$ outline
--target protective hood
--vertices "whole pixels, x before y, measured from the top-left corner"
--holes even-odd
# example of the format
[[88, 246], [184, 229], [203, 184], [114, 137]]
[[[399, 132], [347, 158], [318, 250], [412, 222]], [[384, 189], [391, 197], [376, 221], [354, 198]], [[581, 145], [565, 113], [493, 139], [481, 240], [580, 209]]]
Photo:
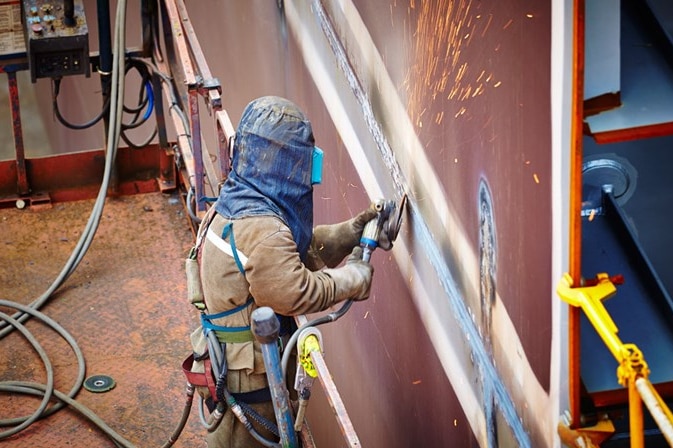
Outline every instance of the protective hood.
[[279, 217], [287, 224], [303, 261], [311, 241], [313, 224], [313, 207], [311, 173], [314, 139], [310, 122], [296, 105], [284, 98], [269, 96], [254, 100], [248, 104], [243, 112], [236, 134], [233, 151], [232, 168], [222, 188], [215, 206], [218, 213], [229, 219], [267, 215]]

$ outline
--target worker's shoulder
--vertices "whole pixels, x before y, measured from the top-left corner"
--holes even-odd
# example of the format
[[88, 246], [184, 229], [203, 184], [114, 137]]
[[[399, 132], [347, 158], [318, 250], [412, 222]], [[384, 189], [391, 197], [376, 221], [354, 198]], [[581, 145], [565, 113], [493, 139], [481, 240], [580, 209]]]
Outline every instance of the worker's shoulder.
[[289, 230], [289, 229], [282, 219], [274, 215], [255, 215], [253, 216], [247, 216], [233, 220], [234, 226], [245, 228], [253, 228], [268, 229], [276, 231], [281, 230]]
[[235, 220], [233, 225], [236, 235], [246, 239], [262, 240], [274, 237], [278, 237], [285, 238], [289, 236], [291, 239], [291, 232], [289, 228], [282, 219], [276, 216], [264, 215], [252, 216], [242, 218]]
[[284, 221], [278, 217], [262, 215], [263, 216], [252, 216], [238, 219], [233, 222], [233, 228], [236, 240], [236, 245], [250, 258], [266, 257], [270, 254], [269, 250], [278, 251], [296, 251], [296, 247], [292, 235], [291, 231]]

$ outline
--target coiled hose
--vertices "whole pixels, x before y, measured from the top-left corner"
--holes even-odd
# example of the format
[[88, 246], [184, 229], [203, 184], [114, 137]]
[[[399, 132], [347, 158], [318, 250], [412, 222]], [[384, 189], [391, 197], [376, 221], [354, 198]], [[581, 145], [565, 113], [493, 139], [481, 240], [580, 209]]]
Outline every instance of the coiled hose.
[[[0, 382], [0, 391], [39, 396], [43, 396], [40, 405], [32, 415], [12, 419], [0, 420], [0, 427], [13, 427], [8, 430], [0, 433], [0, 441], [18, 433], [32, 424], [36, 420], [52, 414], [66, 405], [77, 411], [92, 422], [118, 446], [126, 448], [135, 447], [106, 424], [95, 413], [73, 399], [82, 387], [86, 370], [83, 355], [73, 337], [61, 326], [49, 317], [38, 311], [74, 271], [81, 261], [90, 246], [99, 224], [105, 202], [119, 143], [122, 128], [123, 102], [124, 97], [126, 0], [118, 0], [116, 17], [109, 111], [109, 121], [104, 176], [94, 206], [85, 228], [74, 250], [57, 277], [43, 294], [27, 306], [6, 300], [0, 300], [0, 306], [18, 310], [11, 316], [0, 312], [0, 340], [16, 329], [22, 334], [41, 358], [47, 373], [47, 384], [40, 384], [31, 382], [11, 381]], [[53, 368], [48, 357], [39, 343], [23, 324], [29, 317], [34, 317], [47, 325], [59, 334], [70, 346], [77, 357], [78, 367], [78, 374], [72, 389], [66, 394], [54, 389]], [[191, 408], [194, 391], [193, 387], [187, 386], [187, 398], [180, 422], [163, 447], [167, 448], [173, 445], [185, 426]], [[55, 397], [59, 401], [49, 408], [49, 402]]]

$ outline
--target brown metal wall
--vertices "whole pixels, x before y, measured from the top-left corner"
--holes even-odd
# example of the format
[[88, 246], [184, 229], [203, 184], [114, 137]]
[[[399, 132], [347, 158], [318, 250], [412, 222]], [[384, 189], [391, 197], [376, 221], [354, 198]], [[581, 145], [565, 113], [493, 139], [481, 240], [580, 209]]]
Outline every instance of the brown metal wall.
[[414, 123], [419, 137], [464, 225], [468, 229], [472, 246], [478, 249], [479, 239], [478, 186], [481, 179], [485, 179], [491, 190], [497, 234], [497, 290], [518, 330], [527, 354], [535, 354], [531, 361], [538, 379], [548, 390], [551, 304], [547, 299], [551, 288], [548, 279], [551, 268], [551, 159], [550, 74], [551, 17], [550, 4], [515, 0], [494, 2], [440, 0], [431, 2], [393, 2], [384, 8], [371, 2], [355, 0], [356, 4], [380, 52]]
[[[515, 345], [493, 334], [496, 356], [521, 358], [528, 363], [542, 390], [549, 391], [551, 332], [551, 238], [550, 21], [550, 5], [514, 0], [503, 2], [354, 2], [386, 65], [422, 144], [475, 253], [479, 253], [479, 185], [484, 179], [491, 193], [497, 250], [495, 287], [500, 301], [517, 332], [524, 354], [507, 353]], [[326, 357], [364, 446], [477, 446], [477, 442], [459, 402], [445, 372], [453, 367], [442, 365], [408, 289], [414, 279], [400, 272], [392, 255], [376, 251], [373, 260], [376, 270], [371, 300], [355, 306], [343, 320], [322, 329], [326, 347]], [[208, 2], [208, 7], [192, 11], [197, 30], [214, 30], [201, 40], [214, 74], [223, 82], [224, 102], [235, 124], [246, 101], [263, 94], [286, 95], [306, 109], [313, 123], [317, 142], [326, 151], [325, 182], [316, 189], [316, 224], [349, 218], [367, 204], [369, 198], [321, 96], [306, 66], [319, 61], [304, 60], [280, 11], [264, 2], [232, 3]], [[462, 254], [454, 249], [448, 236], [436, 235], [468, 308], [479, 315], [479, 299], [467, 283], [479, 266], [464, 265]], [[334, 446], [340, 438], [329, 407], [316, 396], [310, 406], [309, 416], [319, 445]], [[512, 391], [519, 414], [532, 419], [524, 391]], [[376, 80], [362, 76], [358, 79], [373, 102], [380, 94]], [[550, 435], [530, 429], [534, 446], [543, 446]], [[363, 73], [369, 60], [351, 60], [356, 72]], [[469, 357], [454, 360], [459, 370], [471, 365]], [[440, 297], [441, 284], [424, 286]], [[403, 228], [403, 237], [414, 240], [409, 227]], [[355, 45], [343, 31], [344, 46]], [[335, 27], [345, 26], [334, 16]], [[500, 434], [503, 445], [509, 436]], [[390, 173], [375, 171], [382, 178]], [[383, 121], [384, 128], [396, 125]], [[505, 384], [517, 383], [510, 377]]]

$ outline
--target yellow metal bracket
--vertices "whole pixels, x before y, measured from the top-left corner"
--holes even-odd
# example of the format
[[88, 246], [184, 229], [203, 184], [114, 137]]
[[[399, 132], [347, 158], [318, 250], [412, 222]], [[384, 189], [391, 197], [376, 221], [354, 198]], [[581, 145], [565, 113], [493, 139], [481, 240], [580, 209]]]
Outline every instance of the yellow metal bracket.
[[634, 382], [638, 378], [648, 378], [650, 371], [641, 351], [635, 344], [624, 344], [624, 355], [617, 370], [618, 380], [620, 385], [627, 387], [630, 382]]
[[319, 339], [319, 333], [309, 332], [309, 333], [299, 338], [298, 345], [298, 349], [299, 361], [307, 375], [315, 379], [319, 375], [314, 365], [311, 358], [311, 353], [315, 351], [316, 352], [322, 353], [320, 340]]
[[[589, 319], [601, 338], [612, 353], [620, 362], [620, 370], [624, 364], [623, 345], [617, 335], [618, 329], [602, 302], [613, 296], [616, 292], [616, 288], [607, 274], [603, 273], [597, 275], [597, 283], [593, 286], [573, 288], [573, 280], [571, 276], [565, 273], [557, 288], [557, 293], [563, 301], [572, 306], [581, 308]], [[572, 429], [567, 425], [559, 423], [557, 431], [562, 441], [566, 446], [573, 447], [587, 446], [592, 448], [598, 447], [614, 433], [614, 426], [608, 418], [599, 422], [599, 427], [588, 427]], [[617, 372], [621, 383], [621, 372]]]
[[565, 274], [557, 288], [558, 295], [571, 306], [580, 307], [591, 322], [599, 335], [620, 365], [617, 370], [619, 385], [626, 386], [630, 380], [635, 380], [636, 377], [647, 377], [650, 372], [641, 352], [636, 345], [623, 343], [617, 334], [619, 330], [602, 302], [616, 294], [616, 288], [607, 273], [597, 274], [596, 285], [573, 288], [573, 281], [569, 274]]
[[[641, 351], [636, 345], [623, 343], [617, 335], [618, 329], [602, 302], [617, 293], [613, 282], [607, 274], [603, 273], [597, 275], [596, 282], [590, 286], [573, 287], [573, 278], [568, 274], [564, 275], [557, 288], [558, 295], [571, 306], [580, 307], [589, 319], [599, 335], [618, 362], [617, 375], [619, 384], [628, 388], [631, 448], [639, 448], [644, 446], [644, 432], [641, 396], [647, 405], [668, 441], [673, 441], [673, 416], [648, 379], [650, 371]], [[572, 429], [560, 422], [558, 429], [559, 436], [569, 446], [577, 446], [575, 442], [588, 442], [601, 443], [609, 437], [611, 422], [601, 422], [601, 428], [588, 428]]]

